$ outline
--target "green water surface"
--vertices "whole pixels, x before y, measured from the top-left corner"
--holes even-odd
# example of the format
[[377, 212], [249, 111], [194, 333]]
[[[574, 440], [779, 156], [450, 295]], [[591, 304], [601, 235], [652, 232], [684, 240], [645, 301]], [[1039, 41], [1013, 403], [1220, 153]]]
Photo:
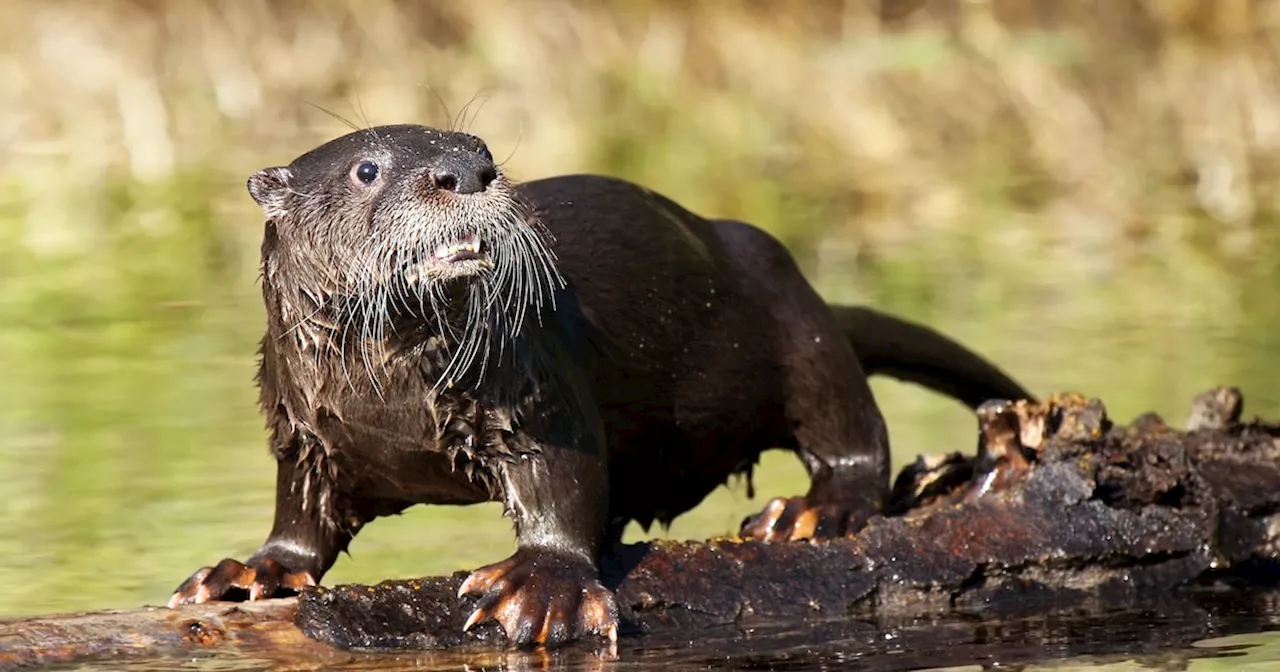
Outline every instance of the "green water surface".
[[[270, 526], [274, 472], [252, 381], [263, 316], [256, 281], [257, 214], [232, 175], [219, 182], [126, 188], [85, 197], [76, 243], [51, 250], [32, 245], [33, 213], [0, 207], [0, 452], [0, 617], [162, 603], [190, 571], [228, 556], [244, 558], [261, 542]], [[1208, 242], [1168, 241], [1094, 268], [1026, 249], [1012, 255], [992, 244], [1001, 235], [998, 223], [985, 222], [871, 259], [817, 247], [812, 238], [787, 237], [819, 289], [832, 300], [865, 302], [938, 327], [991, 357], [1040, 394], [1074, 389], [1102, 397], [1118, 421], [1152, 409], [1175, 425], [1183, 422], [1191, 396], [1212, 385], [1230, 383], [1244, 389], [1247, 415], [1280, 416], [1277, 286], [1280, 228], [1262, 226], [1247, 253], [1226, 256]], [[424, 575], [469, 568], [505, 557], [513, 548], [511, 529], [496, 504], [468, 507], [422, 507], [368, 526], [324, 581], [332, 583]], [[972, 449], [976, 430], [968, 410], [953, 402], [892, 381], [876, 381], [875, 390], [889, 421], [897, 464], [923, 453]], [[660, 535], [694, 539], [731, 531], [768, 496], [801, 493], [807, 485], [795, 459], [772, 453], [757, 471], [757, 499], [749, 502], [743, 484], [730, 484]], [[629, 540], [650, 536], [633, 528]]]

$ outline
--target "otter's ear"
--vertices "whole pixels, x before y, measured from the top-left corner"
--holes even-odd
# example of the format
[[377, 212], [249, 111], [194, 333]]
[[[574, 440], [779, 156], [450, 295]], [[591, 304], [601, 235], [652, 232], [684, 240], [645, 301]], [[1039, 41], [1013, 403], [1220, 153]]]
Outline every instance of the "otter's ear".
[[288, 209], [288, 197], [290, 193], [289, 182], [292, 174], [289, 168], [281, 166], [262, 169], [253, 174], [248, 180], [247, 184], [248, 190], [253, 198], [262, 208], [268, 219], [284, 214]]

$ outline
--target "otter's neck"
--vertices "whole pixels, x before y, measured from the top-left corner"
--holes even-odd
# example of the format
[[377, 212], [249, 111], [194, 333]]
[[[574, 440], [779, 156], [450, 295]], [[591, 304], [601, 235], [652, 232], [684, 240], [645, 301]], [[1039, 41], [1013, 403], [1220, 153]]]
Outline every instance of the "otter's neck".
[[[509, 386], [500, 380], [514, 373], [526, 374], [530, 337], [536, 340], [539, 330], [537, 317], [521, 326], [521, 333], [504, 332], [503, 315], [472, 315], [466, 302], [478, 300], [463, 294], [439, 307], [445, 312], [436, 315], [426, 306], [394, 315], [376, 328], [364, 317], [332, 293], [281, 274], [271, 277], [264, 273], [263, 286], [264, 303], [268, 314], [268, 336], [274, 347], [292, 351], [295, 365], [310, 368], [317, 381], [339, 371], [350, 383], [380, 385], [379, 377], [410, 371], [432, 387], [472, 389]], [[371, 339], [371, 333], [382, 335]]]

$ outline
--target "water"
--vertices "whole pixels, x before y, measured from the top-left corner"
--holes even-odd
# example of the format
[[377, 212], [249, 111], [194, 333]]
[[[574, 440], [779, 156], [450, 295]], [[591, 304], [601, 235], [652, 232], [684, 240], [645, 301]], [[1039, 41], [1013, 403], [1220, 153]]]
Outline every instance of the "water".
[[[0, 251], [0, 617], [160, 604], [190, 571], [226, 556], [245, 558], [270, 529], [274, 472], [252, 384], [255, 346], [263, 320], [255, 280], [259, 219], [232, 174], [217, 174], [208, 184], [135, 187], [87, 203], [85, 231], [113, 232], [74, 254], [8, 244]], [[1193, 394], [1218, 383], [1238, 384], [1246, 395], [1246, 414], [1280, 418], [1280, 394], [1273, 373], [1280, 364], [1274, 336], [1280, 329], [1278, 227], [1261, 225], [1251, 248], [1231, 254], [1194, 242], [1154, 244], [1136, 252], [1097, 257], [1009, 250], [1006, 230], [980, 222], [964, 230], [936, 232], [904, 249], [867, 259], [830, 236], [793, 241], [809, 276], [830, 300], [864, 302], [936, 326], [994, 359], [1040, 394], [1073, 389], [1100, 396], [1118, 421], [1151, 409], [1180, 424]], [[478, 566], [505, 557], [513, 548], [511, 529], [495, 504], [462, 508], [418, 508], [367, 527], [324, 581], [335, 583], [436, 574]], [[695, 666], [824, 669], [845, 660], [891, 667], [913, 653], [889, 641], [847, 640], [832, 636], [794, 645], [784, 636], [758, 636], [756, 649], [720, 655], [713, 646], [624, 649], [619, 667]], [[920, 453], [973, 449], [975, 426], [966, 408], [893, 381], [875, 381], [874, 388], [887, 417], [898, 465]], [[1227, 619], [1232, 633], [1259, 633], [1228, 653], [1228, 645], [1165, 641], [1152, 649], [1097, 629], [1086, 638], [1104, 645], [1107, 669], [1187, 660], [1187, 669], [1236, 669], [1235, 664], [1280, 665], [1280, 650], [1269, 623]], [[629, 530], [629, 541], [655, 535], [697, 539], [730, 531], [769, 496], [803, 492], [806, 480], [792, 456], [770, 454], [757, 472], [757, 499], [748, 501], [743, 484], [729, 484], [666, 531]], [[1001, 640], [971, 653], [959, 646], [947, 665], [1014, 658], [1070, 670], [1101, 664], [1082, 648]], [[182, 664], [191, 669], [259, 669], [278, 666], [247, 652]], [[431, 659], [443, 667], [536, 667], [542, 663], [513, 654], [470, 661]], [[0, 234], [46, 223], [0, 212]], [[385, 657], [342, 662], [350, 669], [389, 663]], [[138, 669], [172, 667], [173, 660], [137, 664]], [[425, 665], [424, 659], [406, 656], [404, 666]]]
[[[56, 289], [33, 301], [19, 292], [39, 284], [43, 270], [36, 263], [8, 277], [0, 342], [0, 437], [0, 617], [162, 603], [189, 571], [225, 556], [245, 557], [270, 527], [273, 471], [251, 382], [261, 313], [254, 283], [252, 251], [247, 247], [224, 269], [154, 269], [116, 296], [87, 304], [60, 300]], [[1194, 392], [1223, 381], [1245, 389], [1247, 414], [1280, 415], [1280, 393], [1269, 375], [1277, 361], [1267, 336], [1280, 326], [1260, 293], [1238, 306], [1243, 323], [1127, 319], [1117, 318], [1138, 303], [1120, 294], [1090, 301], [1084, 290], [1044, 301], [1046, 287], [1010, 284], [996, 292], [1002, 301], [984, 302], [980, 285], [947, 289], [952, 266], [908, 277], [885, 265], [850, 273], [809, 271], [828, 297], [861, 300], [933, 323], [993, 357], [1040, 393], [1076, 388], [1102, 396], [1118, 420], [1152, 408], [1179, 423]], [[617, 663], [569, 652], [546, 658], [531, 654], [340, 656], [322, 661], [278, 661], [248, 650], [192, 660], [149, 660], [76, 669], [540, 669], [550, 662], [558, 669], [838, 669], [979, 669], [999, 663], [1029, 670], [1280, 669], [1280, 635], [1266, 618], [1227, 615], [1188, 639], [1167, 622], [1120, 618], [1057, 630], [998, 623], [981, 630], [965, 624], [958, 639], [926, 646], [908, 636], [912, 628], [849, 634], [851, 624], [820, 630], [787, 628], [757, 632], [745, 646], [735, 631], [716, 641], [624, 648]], [[433, 574], [473, 567], [505, 556], [512, 548], [510, 527], [494, 504], [462, 508], [422, 508], [370, 525], [325, 581], [331, 583]], [[890, 422], [898, 464], [918, 453], [972, 448], [974, 426], [966, 409], [911, 387], [880, 380], [874, 385]], [[662, 536], [697, 538], [730, 531], [767, 496], [803, 491], [804, 476], [790, 455], [770, 455], [758, 473], [756, 501], [748, 500], [740, 483], [722, 489]], [[183, 253], [183, 243], [170, 241], [135, 251], [138, 260]], [[933, 301], [915, 300], [922, 285]], [[628, 539], [648, 536], [635, 528]]]
[[1208, 672], [1232, 670], [1268, 670], [1280, 668], [1280, 624], [1275, 617], [1225, 613], [1172, 615], [1132, 610], [1090, 617], [1062, 616], [1000, 621], [958, 620], [873, 625], [856, 622], [766, 626], [744, 632], [733, 628], [703, 633], [698, 642], [625, 641], [612, 654], [580, 647], [550, 653], [509, 651], [373, 654], [335, 653], [309, 658], [243, 650], [180, 658], [161, 658], [66, 666], [61, 670], [217, 670], [221, 672], [247, 672], [263, 670], [540, 670], [544, 669], [597, 671], [666, 669], [826, 671], [839, 670], [974, 672], [998, 669], [1123, 672], [1149, 670]]

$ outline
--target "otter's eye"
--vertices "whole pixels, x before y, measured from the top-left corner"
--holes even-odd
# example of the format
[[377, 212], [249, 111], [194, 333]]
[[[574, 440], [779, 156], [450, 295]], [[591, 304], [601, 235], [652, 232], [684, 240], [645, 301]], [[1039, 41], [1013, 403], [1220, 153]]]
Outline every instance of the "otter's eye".
[[487, 161], [491, 163], [493, 162], [493, 157], [490, 151], [486, 146], [481, 146], [481, 154], [485, 159]]
[[365, 185], [372, 184], [377, 178], [379, 174], [379, 168], [375, 163], [368, 161], [362, 161], [355, 166], [351, 172], [353, 180]]

